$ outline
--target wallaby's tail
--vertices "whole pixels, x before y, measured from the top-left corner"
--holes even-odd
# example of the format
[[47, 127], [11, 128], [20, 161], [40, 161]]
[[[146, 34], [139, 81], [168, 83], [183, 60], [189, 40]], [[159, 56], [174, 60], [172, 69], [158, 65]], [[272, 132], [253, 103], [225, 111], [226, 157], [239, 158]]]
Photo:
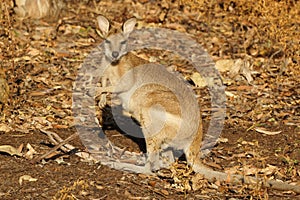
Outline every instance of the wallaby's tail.
[[219, 180], [220, 181], [226, 181], [231, 183], [240, 184], [244, 183], [249, 184], [258, 184], [264, 187], [279, 190], [288, 191], [292, 191], [296, 193], [300, 194], [300, 186], [298, 185], [294, 185], [276, 180], [265, 180], [261, 178], [257, 178], [248, 176], [245, 176], [233, 174], [234, 175], [224, 173], [222, 172], [215, 171], [209, 168], [205, 167], [201, 167], [200, 169], [197, 169], [197, 173], [203, 174], [205, 178], [211, 181]]

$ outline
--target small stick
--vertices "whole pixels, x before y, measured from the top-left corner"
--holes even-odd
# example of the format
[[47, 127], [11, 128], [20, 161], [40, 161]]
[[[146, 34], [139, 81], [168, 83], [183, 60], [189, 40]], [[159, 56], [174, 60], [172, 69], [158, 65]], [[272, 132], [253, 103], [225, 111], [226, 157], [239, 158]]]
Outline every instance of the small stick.
[[49, 131], [42, 129], [40, 129], [40, 131], [46, 134], [55, 145], [56, 145], [61, 142], [64, 140], [58, 136], [55, 132]]
[[77, 136], [78, 138], [78, 133], [75, 133], [73, 134], [66, 139], [62, 141], [49, 151], [46, 153], [32, 160], [31, 163], [36, 164], [34, 163], [40, 162], [40, 161], [48, 156], [55, 151], [60, 148], [67, 143], [72, 140], [76, 138]]
[[[59, 143], [63, 141], [64, 140], [55, 133], [56, 132], [48, 131], [43, 129], [39, 129], [42, 130], [40, 131], [46, 134], [54, 145], [58, 145]], [[67, 152], [73, 149], [74, 148], [76, 147], [71, 148], [67, 147], [67, 143], [64, 148], [62, 145], [61, 149], [62, 151]]]

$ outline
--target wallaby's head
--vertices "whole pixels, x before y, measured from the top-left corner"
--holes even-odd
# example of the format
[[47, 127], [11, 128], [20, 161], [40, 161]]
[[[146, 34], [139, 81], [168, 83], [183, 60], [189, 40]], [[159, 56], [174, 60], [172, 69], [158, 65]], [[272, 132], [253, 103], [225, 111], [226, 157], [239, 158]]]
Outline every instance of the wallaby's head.
[[122, 29], [120, 34], [110, 35], [110, 23], [108, 19], [101, 15], [97, 17], [97, 19], [98, 25], [101, 32], [102, 36], [105, 40], [104, 43], [105, 55], [108, 60], [112, 62], [115, 62], [119, 60], [126, 52], [127, 44], [127, 40], [129, 36], [129, 34], [133, 31], [136, 24], [136, 20], [135, 18], [131, 18], [124, 22], [122, 26]]

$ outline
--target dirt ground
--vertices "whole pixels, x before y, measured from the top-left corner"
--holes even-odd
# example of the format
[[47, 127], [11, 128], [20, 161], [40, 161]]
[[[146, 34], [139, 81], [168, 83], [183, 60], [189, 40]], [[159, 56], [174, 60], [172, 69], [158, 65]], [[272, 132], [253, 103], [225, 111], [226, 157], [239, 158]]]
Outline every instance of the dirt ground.
[[[236, 185], [218, 182], [210, 183], [191, 171], [184, 161], [179, 161], [162, 175], [156, 176], [149, 176], [118, 171], [97, 163], [89, 162], [76, 156], [74, 152], [64, 153], [58, 150], [54, 156], [32, 165], [31, 156], [22, 156], [28, 151], [26, 147], [28, 143], [36, 151], [33, 158], [48, 152], [54, 146], [41, 130], [48, 130], [56, 133], [62, 138], [66, 138], [76, 132], [74, 126], [71, 108], [72, 104], [72, 84], [76, 78], [78, 68], [90, 51], [103, 41], [97, 33], [96, 16], [102, 14], [119, 23], [130, 17], [136, 17], [139, 23], [138, 27], [163, 27], [188, 33], [204, 47], [219, 66], [226, 87], [227, 103], [227, 116], [220, 140], [203, 162], [217, 170], [272, 179], [276, 179], [295, 184], [300, 182], [300, 125], [300, 47], [300, 18], [300, 1], [274, 1], [270, 0], [253, 2], [220, 0], [212, 1], [168, 1], [136, 0], [115, 1], [69, 0], [57, 19], [46, 18], [38, 20], [17, 18], [14, 12], [12, 0], [4, 0], [1, 6], [0, 42], [1, 62], [0, 85], [7, 81], [9, 92], [0, 87], [0, 103], [2, 111], [0, 117], [0, 199], [62, 199], [199, 199], [300, 199], [299, 195], [290, 191], [279, 191], [263, 188], [257, 184], [245, 185]], [[190, 65], [169, 53], [149, 50], [141, 53], [143, 57], [156, 60], [161, 63], [174, 66], [185, 78], [190, 79], [195, 73]], [[198, 87], [194, 78], [195, 91], [199, 96], [205, 132], [210, 119], [209, 93], [203, 88]], [[138, 145], [129, 139], [122, 136], [114, 129], [107, 132], [113, 143], [134, 151], [139, 151]], [[15, 147], [24, 146], [21, 156], [1, 152], [2, 145], [9, 145]], [[232, 68], [224, 70], [226, 63], [236, 63], [238, 59], [244, 62], [238, 74], [231, 74]], [[79, 151], [86, 150], [78, 138], [69, 142]]]

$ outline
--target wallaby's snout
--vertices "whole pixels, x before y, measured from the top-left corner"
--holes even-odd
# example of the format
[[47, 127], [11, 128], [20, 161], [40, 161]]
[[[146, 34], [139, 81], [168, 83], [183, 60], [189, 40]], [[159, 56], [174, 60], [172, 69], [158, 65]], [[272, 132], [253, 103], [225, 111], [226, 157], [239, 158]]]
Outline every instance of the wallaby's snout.
[[118, 59], [119, 53], [120, 52], [115, 51], [112, 52], [112, 57], [116, 59], [117, 57]]

